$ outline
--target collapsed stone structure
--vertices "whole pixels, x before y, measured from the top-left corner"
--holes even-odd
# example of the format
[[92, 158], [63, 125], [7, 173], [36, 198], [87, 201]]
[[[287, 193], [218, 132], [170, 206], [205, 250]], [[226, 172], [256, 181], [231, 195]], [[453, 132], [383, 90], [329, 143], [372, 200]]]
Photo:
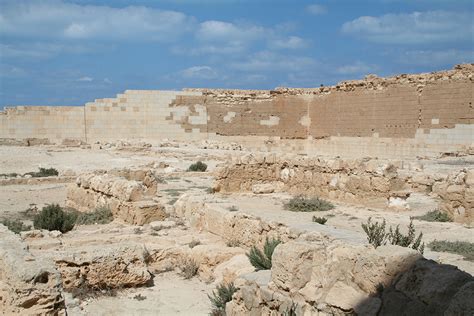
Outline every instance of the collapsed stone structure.
[[112, 170], [102, 174], [93, 173], [81, 175], [77, 178], [76, 183], [69, 186], [66, 205], [82, 212], [90, 212], [97, 208], [102, 207], [110, 208], [115, 218], [119, 219], [130, 224], [136, 224], [141, 225], [156, 220], [161, 220], [167, 217], [164, 206], [152, 199], [157, 191], [158, 179], [151, 170], [127, 170]]
[[404, 200], [413, 192], [417, 191], [437, 196], [439, 203], [439, 208], [445, 211], [457, 221], [467, 223], [474, 224], [474, 193], [473, 189], [474, 173], [474, 168], [467, 168], [449, 175], [433, 174], [413, 170], [422, 167], [419, 163], [404, 163], [398, 160], [362, 159], [344, 159], [340, 158], [330, 159], [319, 157], [310, 157], [291, 155], [261, 154], [249, 154], [237, 158], [230, 164], [222, 168], [216, 177], [215, 189], [224, 192], [239, 192], [244, 191], [258, 193], [287, 192], [298, 194], [314, 195], [347, 202], [386, 206], [405, 206]]
[[453, 70], [437, 72], [428, 74], [404, 75], [388, 78], [368, 76], [363, 80], [342, 82], [335, 86], [310, 89], [236, 90], [190, 89], [184, 91], [128, 90], [114, 98], [96, 100], [81, 107], [35, 106], [20, 106], [0, 112], [0, 143], [43, 142], [60, 143], [126, 140], [155, 142], [165, 138], [173, 140], [216, 140], [235, 141], [251, 149], [266, 151], [288, 151], [311, 154], [394, 157], [434, 156], [446, 152], [472, 152], [473, 119], [473, 64], [457, 65]]

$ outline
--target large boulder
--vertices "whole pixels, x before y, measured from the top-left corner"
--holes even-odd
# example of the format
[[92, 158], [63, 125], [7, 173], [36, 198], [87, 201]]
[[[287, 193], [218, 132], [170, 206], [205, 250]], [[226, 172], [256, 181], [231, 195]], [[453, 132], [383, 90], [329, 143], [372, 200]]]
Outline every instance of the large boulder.
[[0, 313], [7, 315], [65, 315], [65, 310], [64, 299], [61, 292], [61, 278], [53, 263], [50, 259], [42, 259], [34, 257], [29, 252], [26, 245], [22, 242], [18, 236], [11, 232], [4, 226], [0, 224]]

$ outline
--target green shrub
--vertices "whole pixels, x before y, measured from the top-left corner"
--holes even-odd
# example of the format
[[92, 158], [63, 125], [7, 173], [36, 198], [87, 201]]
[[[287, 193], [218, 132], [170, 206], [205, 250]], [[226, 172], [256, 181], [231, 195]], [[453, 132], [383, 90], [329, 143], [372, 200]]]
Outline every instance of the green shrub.
[[207, 169], [207, 165], [204, 163], [200, 161], [194, 163], [189, 166], [188, 171], [194, 171], [205, 172]]
[[95, 209], [93, 212], [89, 213], [81, 213], [77, 216], [76, 223], [78, 225], [85, 225], [102, 224], [106, 224], [112, 222], [114, 218], [110, 208], [106, 207], [107, 206], [103, 206]]
[[422, 239], [423, 233], [421, 233], [415, 238], [416, 234], [414, 226], [412, 220], [408, 226], [408, 234], [406, 235], [400, 232], [398, 224], [394, 230], [390, 225], [388, 234], [386, 231], [386, 222], [384, 218], [381, 223], [377, 222], [372, 223], [370, 216], [366, 224], [362, 223], [362, 227], [366, 234], [368, 242], [376, 248], [380, 246], [388, 243], [404, 247], [410, 247], [413, 249], [418, 250], [422, 255], [424, 251], [424, 243], [421, 243]]
[[415, 216], [411, 218], [414, 219], [431, 222], [452, 222], [452, 220], [448, 214], [444, 212], [437, 210], [433, 210], [421, 216]]
[[59, 175], [58, 171], [54, 168], [39, 168], [39, 171], [37, 172], [31, 172], [24, 174], [26, 175], [30, 175], [33, 177], [42, 177], [57, 176]]
[[307, 212], [322, 211], [326, 211], [330, 210], [334, 208], [333, 204], [317, 197], [310, 198], [306, 198], [302, 196], [293, 197], [289, 202], [285, 204], [285, 208], [290, 211], [297, 212]]
[[271, 239], [271, 240], [267, 238], [263, 248], [263, 252], [253, 245], [249, 253], [246, 254], [249, 259], [251, 264], [255, 267], [257, 271], [262, 270], [266, 270], [271, 269], [272, 265], [272, 257], [274, 250], [278, 244], [282, 242], [278, 239]]
[[427, 245], [432, 251], [443, 252], [447, 252], [457, 254], [464, 256], [464, 259], [470, 261], [474, 261], [474, 243], [461, 241], [440, 241], [434, 240]]
[[369, 217], [367, 222], [366, 224], [362, 223], [362, 227], [365, 232], [366, 233], [368, 242], [374, 246], [376, 248], [386, 243], [386, 234], [385, 229], [386, 223], [385, 218], [382, 223], [377, 223], [379, 222], [372, 223], [371, 221], [371, 217]]
[[399, 225], [395, 226], [397, 227], [393, 231], [391, 226], [387, 235], [388, 240], [392, 245], [396, 245], [404, 247], [410, 247], [415, 250], [418, 250], [422, 255], [424, 251], [424, 244], [421, 243], [423, 233], [421, 233], [415, 238], [416, 235], [414, 226], [412, 220], [408, 226], [408, 234], [406, 235], [402, 234], [399, 230]]
[[42, 211], [34, 217], [33, 224], [36, 229], [45, 229], [50, 231], [57, 230], [65, 233], [71, 230], [74, 226], [77, 216], [76, 212], [66, 212], [57, 204], [54, 204], [43, 207]]
[[234, 293], [238, 290], [232, 282], [228, 284], [221, 283], [216, 288], [212, 293], [212, 295], [208, 295], [211, 302], [212, 308], [210, 315], [217, 316], [225, 316], [225, 309], [226, 303], [231, 301]]
[[323, 225], [327, 222], [328, 219], [324, 217], [319, 217], [313, 216], [312, 219], [312, 221], [320, 224]]
[[26, 225], [20, 220], [10, 220], [6, 219], [2, 221], [1, 220], [1, 224], [5, 225], [9, 230], [17, 234], [18, 234], [23, 231], [28, 231], [32, 228], [31, 227], [30, 225]]

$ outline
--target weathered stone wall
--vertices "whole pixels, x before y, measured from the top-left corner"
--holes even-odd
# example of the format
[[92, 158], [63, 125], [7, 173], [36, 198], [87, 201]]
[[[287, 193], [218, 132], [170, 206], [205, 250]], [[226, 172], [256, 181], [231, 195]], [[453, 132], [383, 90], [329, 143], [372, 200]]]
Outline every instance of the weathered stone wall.
[[157, 180], [152, 171], [134, 170], [113, 170], [105, 174], [86, 174], [79, 176], [74, 184], [70, 184], [68, 188], [66, 205], [82, 212], [90, 212], [99, 207], [109, 207], [114, 217], [130, 224], [141, 225], [156, 220], [161, 220], [167, 217], [163, 205], [152, 200], [157, 190]]
[[152, 141], [166, 138], [175, 140], [210, 139], [244, 142], [247, 148], [263, 150], [292, 151], [310, 154], [392, 156], [436, 155], [441, 152], [463, 150], [472, 152], [474, 129], [473, 90], [473, 64], [456, 66], [453, 70], [421, 75], [404, 75], [388, 78], [368, 76], [363, 80], [342, 82], [335, 86], [310, 89], [243, 90], [189, 89], [184, 91], [128, 90], [114, 98], [96, 100], [81, 107], [19, 107], [8, 109], [0, 115], [0, 139], [45, 138], [57, 143], [66, 139], [79, 139], [85, 141], [141, 140]]
[[406, 198], [413, 192], [423, 192], [427, 194], [434, 194], [439, 200], [439, 208], [448, 213], [455, 221], [474, 224], [474, 168], [464, 168], [451, 174], [440, 174], [435, 172], [415, 171], [420, 166], [412, 166], [399, 160], [369, 159], [365, 158], [353, 159], [310, 157], [294, 155], [278, 155], [270, 152], [269, 154], [250, 154], [235, 158], [229, 165], [221, 168], [216, 176], [215, 189], [224, 192], [252, 192], [256, 193], [289, 192], [295, 194], [315, 195], [336, 200], [382, 207], [387, 206], [404, 207]]

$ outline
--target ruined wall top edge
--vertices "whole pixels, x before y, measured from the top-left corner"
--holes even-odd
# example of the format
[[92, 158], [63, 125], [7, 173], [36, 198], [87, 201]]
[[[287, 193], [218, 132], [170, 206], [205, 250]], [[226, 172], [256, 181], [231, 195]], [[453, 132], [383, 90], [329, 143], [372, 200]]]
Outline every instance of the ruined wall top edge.
[[379, 77], [373, 74], [367, 75], [361, 80], [348, 80], [342, 81], [333, 86], [326, 86], [311, 88], [300, 88], [278, 87], [273, 90], [254, 90], [232, 89], [190, 88], [183, 89], [183, 91], [196, 92], [201, 92], [205, 95], [213, 95], [232, 94], [237, 95], [260, 94], [286, 94], [290, 95], [317, 94], [326, 93], [334, 91], [351, 91], [357, 88], [363, 88], [373, 90], [379, 90], [392, 85], [399, 85], [422, 86], [433, 83], [449, 81], [463, 81], [467, 80], [474, 81], [474, 63], [458, 64], [450, 70], [446, 70], [428, 73], [410, 74], [401, 74], [390, 77]]

